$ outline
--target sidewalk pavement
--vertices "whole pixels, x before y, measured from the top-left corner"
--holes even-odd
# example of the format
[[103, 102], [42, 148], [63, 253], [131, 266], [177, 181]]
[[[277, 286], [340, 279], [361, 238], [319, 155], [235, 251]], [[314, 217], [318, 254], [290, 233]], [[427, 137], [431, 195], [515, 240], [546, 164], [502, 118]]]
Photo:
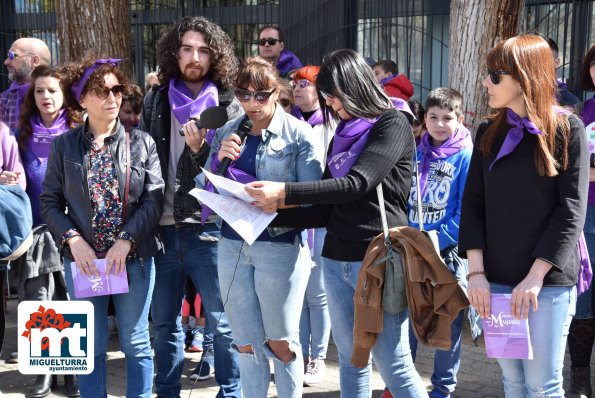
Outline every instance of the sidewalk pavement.
[[[501, 381], [501, 371], [495, 360], [487, 358], [483, 346], [474, 346], [468, 335], [464, 335], [461, 364], [458, 376], [458, 385], [453, 397], [460, 398], [495, 398], [504, 397]], [[17, 349], [17, 300], [8, 300], [7, 311], [7, 329], [0, 365], [0, 398], [25, 397], [35, 377], [19, 373], [16, 364], [9, 364], [4, 361]], [[119, 349], [118, 339], [116, 334], [110, 338], [107, 367], [108, 375], [108, 397], [125, 397], [126, 375], [124, 355]], [[200, 358], [201, 353], [186, 353], [181, 396], [183, 398], [214, 398], [218, 390], [215, 379], [194, 382], [187, 377], [196, 366]], [[310, 398], [322, 398], [339, 397], [339, 373], [336, 347], [331, 340], [326, 361], [328, 372], [326, 381], [314, 387], [305, 387], [303, 396]], [[431, 388], [430, 379], [433, 367], [433, 351], [420, 344], [418, 348], [416, 367], [429, 389]], [[374, 371], [372, 383], [374, 391], [373, 398], [380, 398], [384, 385], [377, 371]], [[62, 377], [59, 377], [59, 385], [48, 397], [65, 397]], [[569, 376], [569, 359], [567, 354], [565, 359], [564, 376], [564, 387], [568, 388]], [[269, 397], [277, 397], [274, 383], [270, 382]], [[591, 360], [591, 368], [595, 371], [595, 353]], [[591, 382], [595, 385], [595, 379], [592, 373]]]

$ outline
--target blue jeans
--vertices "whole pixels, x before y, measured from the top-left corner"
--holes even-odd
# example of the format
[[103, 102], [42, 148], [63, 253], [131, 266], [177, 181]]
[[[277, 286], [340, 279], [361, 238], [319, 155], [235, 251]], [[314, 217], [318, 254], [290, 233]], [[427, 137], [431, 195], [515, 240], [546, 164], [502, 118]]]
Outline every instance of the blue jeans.
[[[461, 345], [462, 327], [463, 329], [465, 310], [462, 309], [451, 325], [451, 350], [436, 350], [434, 357], [434, 369], [431, 379], [434, 389], [438, 390], [445, 395], [449, 395], [454, 392], [457, 382], [457, 374], [460, 367]], [[451, 271], [461, 286], [466, 290], [467, 285], [466, 276], [468, 272], [468, 265], [466, 260], [458, 257], [458, 247], [454, 246], [442, 250], [440, 254], [449, 270]], [[413, 360], [415, 361], [418, 342], [411, 326], [410, 327], [410, 343]]]
[[[371, 372], [371, 363], [365, 368], [354, 367], [351, 362], [351, 357], [354, 345], [353, 337], [354, 317], [354, 307], [353, 298], [355, 291], [358, 273], [361, 267], [362, 262], [348, 262], [332, 260], [323, 257], [324, 278], [333, 333], [333, 338], [338, 349], [340, 370], [340, 384], [341, 398], [369, 398], [371, 394], [370, 376]], [[428, 395], [421, 379], [414, 366], [410, 350], [408, 332], [409, 324], [407, 311], [403, 311], [397, 314], [384, 313], [383, 332], [379, 334], [376, 343], [372, 349], [372, 356], [386, 385], [394, 396], [400, 398], [405, 397], [418, 398]]]
[[[535, 313], [531, 307], [529, 314], [529, 329], [534, 359], [530, 360], [514, 359], [498, 359], [501, 368], [505, 394], [506, 398], [519, 398], [545, 396], [552, 398], [559, 397], [564, 398], [562, 370], [566, 343], [570, 323], [575, 311], [576, 297], [576, 286], [570, 287], [543, 287], [538, 296], [538, 309]], [[514, 287], [490, 282], [491, 293], [511, 293]]]
[[[242, 378], [242, 388], [244, 397], [257, 398], [266, 398], [270, 381], [269, 358], [273, 359], [276, 386], [279, 398], [297, 398], [302, 396], [303, 382], [303, 358], [299, 341], [299, 317], [309, 273], [310, 256], [306, 246], [302, 246], [297, 236], [295, 243], [263, 242], [257, 241], [251, 246], [242, 241], [222, 238], [219, 247], [218, 265], [221, 288], [225, 298], [225, 308], [230, 320], [234, 334], [234, 346], [238, 348], [244, 346], [251, 346], [253, 352], [240, 354], [240, 363]], [[281, 341], [288, 341], [290, 350], [295, 353], [295, 357], [286, 364], [279, 360], [267, 344], [268, 340]]]
[[161, 397], [179, 397], [181, 389], [180, 380], [184, 363], [184, 335], [181, 324], [181, 306], [186, 275], [190, 276], [201, 297], [209, 327], [214, 331], [215, 377], [220, 389], [216, 397], [233, 397], [240, 398], [241, 393], [238, 356], [232, 348], [231, 330], [222, 303], [216, 264], [218, 241], [220, 237], [219, 229], [213, 224], [188, 224], [160, 227], [160, 234], [165, 247], [165, 252], [160, 252], [155, 256], [156, 270], [156, 280], [151, 311], [154, 328], [154, 340], [155, 362], [157, 371], [155, 382], [157, 395]]
[[[150, 342], [148, 317], [151, 297], [155, 281], [155, 270], [153, 258], [144, 259], [144, 265], [137, 259], [133, 261], [127, 260], [126, 271], [128, 275], [129, 293], [112, 295], [118, 327], [118, 332], [122, 351], [125, 355], [127, 374], [126, 397], [151, 397], [153, 374], [153, 356]], [[87, 298], [75, 299], [71, 267], [71, 261], [65, 258], [64, 262], [65, 276], [68, 292], [72, 300], [80, 300], [89, 301], [93, 304], [95, 321], [94, 330], [94, 348], [95, 352], [94, 369], [90, 375], [79, 375], [81, 397], [88, 398], [92, 397], [103, 398], [107, 397], [106, 384], [106, 357], [107, 343], [109, 338], [107, 320], [108, 305], [110, 295]]]
[[314, 230], [314, 241], [313, 248], [311, 248], [313, 264], [307, 286], [300, 321], [300, 342], [304, 357], [325, 359], [327, 351], [331, 328], [326, 295], [323, 278], [322, 263], [321, 253], [326, 233], [326, 228], [319, 228]]

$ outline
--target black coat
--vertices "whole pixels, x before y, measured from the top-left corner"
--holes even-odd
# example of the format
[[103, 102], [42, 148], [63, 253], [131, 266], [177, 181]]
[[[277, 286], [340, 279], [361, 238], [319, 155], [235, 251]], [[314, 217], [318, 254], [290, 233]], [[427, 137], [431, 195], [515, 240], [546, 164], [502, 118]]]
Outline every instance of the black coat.
[[[46, 172], [41, 199], [41, 214], [56, 241], [59, 248], [65, 256], [72, 258], [69, 250], [61, 245], [64, 233], [74, 227], [91, 246], [93, 241], [92, 224], [92, 211], [87, 180], [88, 154], [92, 143], [84, 134], [84, 126], [80, 126], [58, 137], [53, 141]], [[157, 228], [162, 212], [164, 187], [159, 160], [155, 143], [148, 134], [137, 129], [130, 132], [130, 146], [131, 168], [127, 219], [122, 228], [131, 235], [135, 242], [137, 253], [143, 258], [153, 256], [161, 246], [157, 236]], [[120, 198], [124, 198], [126, 175], [126, 144], [124, 128], [119, 122], [115, 134], [105, 139], [105, 143], [114, 155], [114, 164], [118, 177]]]

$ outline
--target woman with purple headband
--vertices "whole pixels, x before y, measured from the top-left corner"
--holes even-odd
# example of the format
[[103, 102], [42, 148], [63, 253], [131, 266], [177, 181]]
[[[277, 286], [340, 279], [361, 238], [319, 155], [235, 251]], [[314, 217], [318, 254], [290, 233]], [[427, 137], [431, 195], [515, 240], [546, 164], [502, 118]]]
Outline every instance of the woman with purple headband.
[[[18, 141], [27, 183], [26, 191], [31, 203], [33, 222], [34, 243], [26, 256], [19, 257], [17, 269], [19, 273], [18, 291], [20, 300], [68, 300], [64, 278], [63, 262], [53, 244], [46, 244], [53, 240], [41, 218], [39, 197], [42, 192], [42, 184], [45, 174], [52, 141], [77, 125], [81, 122], [80, 114], [67, 106], [64, 101], [63, 76], [61, 72], [46, 65], [40, 65], [32, 71], [30, 88], [25, 96], [19, 117], [18, 127], [15, 133]], [[38, 375], [28, 397], [37, 398], [47, 396], [57, 381], [57, 375]], [[79, 396], [77, 376], [67, 375], [64, 377], [67, 395], [73, 397]]]
[[[106, 274], [127, 273], [129, 293], [111, 295], [115, 306], [121, 346], [126, 358], [127, 378], [127, 396], [151, 397], [153, 373], [153, 358], [148, 331], [148, 314], [154, 283], [155, 272], [153, 258], [160, 246], [156, 231], [162, 208], [164, 184], [154, 141], [148, 134], [136, 129], [126, 133], [118, 118], [123, 94], [129, 91], [128, 81], [117, 66], [119, 60], [104, 59], [69, 65], [65, 68], [64, 82], [67, 104], [77, 111], [86, 111], [88, 116], [84, 124], [54, 139], [50, 153], [41, 198], [41, 213], [55, 239], [60, 251], [63, 255], [67, 289], [71, 298], [77, 301], [73, 279], [73, 266], [81, 274], [89, 277], [99, 275], [95, 260], [106, 259]], [[93, 302], [95, 319], [94, 332], [94, 368], [91, 374], [79, 376], [81, 397], [103, 397], [107, 396], [106, 383], [107, 314], [109, 294], [82, 299]]]

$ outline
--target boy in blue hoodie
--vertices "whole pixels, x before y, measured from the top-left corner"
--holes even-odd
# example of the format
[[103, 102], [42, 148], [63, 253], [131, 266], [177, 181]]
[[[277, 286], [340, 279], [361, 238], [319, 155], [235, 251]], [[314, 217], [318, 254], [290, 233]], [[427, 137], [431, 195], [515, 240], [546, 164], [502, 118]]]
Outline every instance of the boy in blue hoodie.
[[[457, 251], [462, 197], [472, 152], [472, 138], [468, 129], [462, 124], [464, 119], [461, 94], [454, 89], [442, 87], [431, 91], [425, 103], [426, 115], [425, 122], [427, 131], [422, 137], [417, 149], [417, 157], [424, 229], [437, 231], [440, 253], [446, 264], [462, 286], [466, 287], [467, 262], [459, 257]], [[431, 378], [433, 389], [428, 396], [434, 398], [450, 397], [456, 386], [456, 376], [460, 363], [462, 326], [464, 321], [464, 311], [461, 312], [451, 325], [451, 347], [450, 351], [436, 350], [434, 364], [434, 372]], [[410, 226], [419, 228], [415, 178], [410, 196], [408, 218]], [[411, 333], [410, 343], [414, 361], [417, 344], [415, 336]]]

